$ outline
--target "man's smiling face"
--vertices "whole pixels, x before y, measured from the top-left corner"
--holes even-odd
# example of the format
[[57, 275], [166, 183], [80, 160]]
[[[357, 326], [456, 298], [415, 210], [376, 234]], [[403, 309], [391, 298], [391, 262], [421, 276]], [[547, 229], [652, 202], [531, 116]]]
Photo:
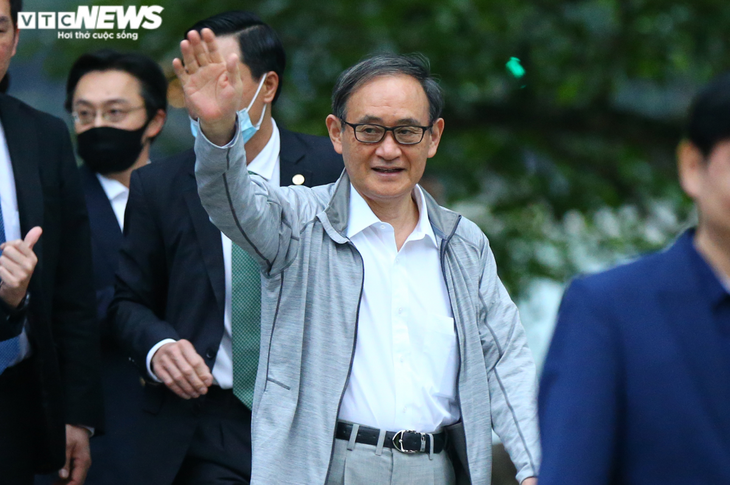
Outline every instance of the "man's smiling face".
[[[358, 141], [355, 137], [353, 129], [331, 115], [327, 121], [335, 150], [343, 155], [344, 163], [352, 185], [367, 201], [382, 204], [408, 197], [423, 175], [427, 159], [435, 155], [443, 126], [443, 119], [436, 120], [431, 130], [427, 130], [420, 143], [412, 145], [402, 145], [397, 143], [389, 131], [379, 143], [369, 144]], [[346, 121], [350, 123], [372, 123], [389, 127], [408, 125], [429, 126], [429, 101], [419, 81], [407, 75], [378, 76], [351, 93], [346, 105]]]

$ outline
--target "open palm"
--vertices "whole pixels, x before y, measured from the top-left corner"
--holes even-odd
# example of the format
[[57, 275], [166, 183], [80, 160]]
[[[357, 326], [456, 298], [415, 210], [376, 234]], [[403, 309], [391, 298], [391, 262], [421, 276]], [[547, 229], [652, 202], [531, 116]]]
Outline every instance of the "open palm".
[[182, 85], [187, 106], [205, 125], [212, 126], [235, 123], [236, 112], [241, 100], [243, 85], [240, 75], [237, 56], [233, 55], [225, 60], [218, 49], [216, 38], [211, 29], [203, 29], [200, 35], [195, 31], [189, 32], [186, 40], [181, 41], [181, 51], [185, 66], [178, 58], [173, 60], [173, 68]]

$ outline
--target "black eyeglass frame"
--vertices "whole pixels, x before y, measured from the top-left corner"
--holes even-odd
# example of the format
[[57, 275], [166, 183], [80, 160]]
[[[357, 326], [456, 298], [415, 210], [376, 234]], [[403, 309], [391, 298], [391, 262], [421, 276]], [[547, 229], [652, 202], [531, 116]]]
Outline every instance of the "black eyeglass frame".
[[[425, 136], [426, 131], [432, 130], [433, 122], [430, 126], [408, 125], [400, 125], [391, 127], [387, 127], [383, 125], [372, 123], [350, 123], [340, 117], [341, 122], [348, 126], [352, 127], [354, 135], [357, 141], [366, 144], [376, 144], [381, 142], [389, 131], [393, 133], [393, 138], [398, 144], [407, 146], [419, 144]], [[412, 143], [404, 143], [398, 140], [395, 130], [400, 129], [401, 128], [418, 128], [422, 130], [421, 138], [417, 141]], [[376, 141], [364, 141], [359, 139], [357, 129], [360, 126], [372, 126], [380, 128], [384, 130], [380, 139]]]
[[[145, 104], [140, 106], [123, 108], [103, 108], [100, 110], [94, 109], [92, 117], [84, 121], [78, 112], [78, 107], [72, 111], [71, 115], [75, 122], [81, 125], [89, 125], [95, 122], [98, 112], [101, 111], [102, 119], [109, 123], [118, 123], [124, 121], [129, 114], [135, 111], [146, 108]], [[114, 115], [111, 114], [112, 111], [120, 111], [120, 119], [114, 119]]]

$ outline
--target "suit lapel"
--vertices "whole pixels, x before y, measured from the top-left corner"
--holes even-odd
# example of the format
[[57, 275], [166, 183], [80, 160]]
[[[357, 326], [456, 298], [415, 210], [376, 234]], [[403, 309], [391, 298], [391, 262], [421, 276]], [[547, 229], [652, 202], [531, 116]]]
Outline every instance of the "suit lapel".
[[116, 272], [117, 256], [122, 240], [122, 233], [110, 202], [95, 174], [89, 170], [85, 165], [80, 168], [91, 229], [91, 235], [103, 253], [104, 260], [108, 263], [112, 272]]
[[709, 297], [693, 258], [691, 244], [691, 240], [681, 240], [669, 251], [673, 264], [667, 268], [669, 277], [674, 283], [667, 290], [659, 294], [659, 307], [663, 309], [666, 320], [677, 336], [677, 341], [681, 351], [678, 357], [686, 364], [707, 406], [707, 410], [725, 430], [730, 430], [730, 414], [727, 409], [727, 404], [730, 400], [730, 359], [727, 355], [727, 335], [723, 335], [718, 321], [709, 302]]
[[225, 298], [225, 275], [221, 233], [212, 223], [200, 201], [194, 174], [194, 163], [185, 171], [189, 172], [183, 177], [185, 181], [184, 196], [200, 247], [216, 300], [221, 311], [224, 312]]
[[297, 166], [305, 157], [307, 152], [300, 140], [291, 132], [285, 129], [279, 128], [280, 136], [280, 185], [285, 186], [294, 184], [312, 187], [313, 172]]
[[[38, 148], [40, 141], [33, 121], [28, 114], [22, 111], [18, 103], [4, 95], [0, 95], [0, 117], [3, 127], [14, 174], [21, 231], [22, 237], [34, 226], [43, 226], [44, 200], [44, 195], [40, 178], [38, 164], [39, 153]], [[42, 244], [42, 237], [34, 249], [41, 262]]]

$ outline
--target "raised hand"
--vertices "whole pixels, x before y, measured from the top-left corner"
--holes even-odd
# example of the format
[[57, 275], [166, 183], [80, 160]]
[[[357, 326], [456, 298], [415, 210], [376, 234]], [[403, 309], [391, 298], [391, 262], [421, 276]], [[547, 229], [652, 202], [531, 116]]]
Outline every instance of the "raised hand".
[[190, 111], [197, 115], [200, 121], [202, 131], [209, 140], [218, 145], [224, 145], [232, 139], [234, 133], [236, 113], [240, 104], [243, 91], [243, 83], [240, 75], [237, 55], [232, 54], [226, 59], [220, 54], [215, 36], [211, 30], [206, 28], [199, 33], [191, 30], [180, 45], [184, 63], [178, 58], [173, 59], [173, 68], [183, 87], [186, 105]]

